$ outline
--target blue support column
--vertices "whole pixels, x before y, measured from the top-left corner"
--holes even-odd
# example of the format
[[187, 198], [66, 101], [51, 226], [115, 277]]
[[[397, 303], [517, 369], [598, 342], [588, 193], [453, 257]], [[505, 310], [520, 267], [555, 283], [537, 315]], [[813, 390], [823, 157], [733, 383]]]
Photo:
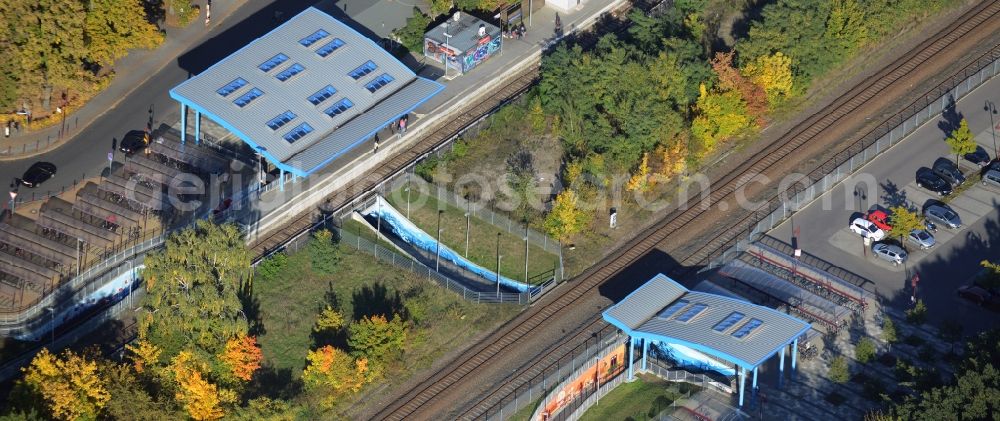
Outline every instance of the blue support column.
[[779, 379], [778, 387], [781, 388], [783, 384], [784, 375], [783, 372], [785, 356], [785, 350], [787, 346], [783, 346], [780, 350], [779, 357]]
[[196, 144], [200, 144], [200, 130], [201, 114], [198, 110], [195, 113], [195, 138]]
[[628, 356], [628, 375], [627, 380], [630, 381], [634, 380], [633, 363], [634, 350], [635, 342], [635, 338], [630, 337], [630, 344]]
[[642, 357], [642, 369], [643, 371], [647, 370], [647, 357], [649, 345], [649, 340], [644, 338], [643, 342]]
[[758, 367], [754, 367], [753, 371], [752, 390], [752, 396], [756, 396], [757, 389], [757, 385]]
[[280, 173], [279, 174], [279, 189], [280, 191], [284, 191], [285, 178], [285, 174], [283, 169], [279, 169]]
[[791, 356], [791, 368], [793, 372], [794, 372], [796, 368], [797, 350], [798, 339], [796, 338], [797, 339], [793, 340]]
[[181, 143], [184, 144], [186, 140], [186, 113], [187, 109], [185, 104], [181, 103], [180, 108], [181, 106], [181, 127], [180, 131]]
[[742, 407], [744, 403], [744, 388], [746, 373], [745, 367], [740, 367], [738, 378], [739, 384], [739, 406]]

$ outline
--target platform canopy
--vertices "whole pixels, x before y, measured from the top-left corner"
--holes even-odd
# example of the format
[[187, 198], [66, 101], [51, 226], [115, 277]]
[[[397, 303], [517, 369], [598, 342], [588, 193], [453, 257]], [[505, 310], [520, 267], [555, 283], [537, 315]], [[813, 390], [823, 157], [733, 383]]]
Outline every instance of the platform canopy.
[[443, 85], [418, 76], [374, 42], [326, 13], [310, 7], [265, 35], [255, 40], [211, 67], [170, 90], [171, 97], [228, 129], [282, 170], [301, 176], [312, 173], [373, 136], [379, 130], [411, 111], [443, 89]]
[[761, 306], [745, 301], [705, 292], [691, 291], [664, 275], [659, 274], [603, 313], [603, 318], [632, 337], [686, 346], [718, 358], [737, 364], [745, 369], [753, 369], [794, 341], [811, 328], [809, 323], [767, 307]]

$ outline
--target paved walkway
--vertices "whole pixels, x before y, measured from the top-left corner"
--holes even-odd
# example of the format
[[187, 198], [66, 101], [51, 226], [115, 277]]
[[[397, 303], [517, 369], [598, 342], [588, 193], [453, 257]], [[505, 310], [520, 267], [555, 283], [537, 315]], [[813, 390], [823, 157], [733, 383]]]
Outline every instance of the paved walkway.
[[56, 148], [71, 141], [81, 131], [107, 112], [114, 109], [122, 99], [130, 95], [144, 82], [193, 46], [207, 39], [211, 29], [219, 25], [235, 10], [242, 6], [247, 0], [215, 0], [212, 4], [212, 20], [209, 26], [204, 25], [204, 0], [195, 0], [202, 10], [202, 15], [185, 28], [166, 27], [166, 41], [154, 50], [134, 50], [113, 65], [114, 78], [109, 87], [97, 95], [75, 112], [66, 116], [64, 123], [30, 132], [26, 131], [12, 132], [10, 138], [0, 138], [0, 160], [20, 159], [38, 155]]

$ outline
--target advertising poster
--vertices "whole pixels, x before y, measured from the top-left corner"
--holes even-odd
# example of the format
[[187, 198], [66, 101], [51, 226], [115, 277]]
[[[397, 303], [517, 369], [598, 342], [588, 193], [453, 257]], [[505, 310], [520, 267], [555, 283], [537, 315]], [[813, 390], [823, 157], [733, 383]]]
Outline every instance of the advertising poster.
[[585, 392], [592, 392], [598, 385], [602, 385], [625, 370], [626, 366], [626, 344], [619, 344], [614, 350], [599, 360], [597, 364], [582, 372], [576, 379], [562, 387], [551, 400], [545, 403], [545, 408], [538, 417], [537, 421], [546, 421], [552, 414], [556, 414], [568, 404]]

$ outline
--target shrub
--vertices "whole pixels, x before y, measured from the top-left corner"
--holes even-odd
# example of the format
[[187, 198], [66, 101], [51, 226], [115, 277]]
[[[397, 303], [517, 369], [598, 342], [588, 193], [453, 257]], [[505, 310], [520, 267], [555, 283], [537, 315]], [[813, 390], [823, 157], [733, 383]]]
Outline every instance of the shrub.
[[891, 318], [885, 317], [883, 321], [882, 330], [882, 339], [890, 344], [896, 343], [898, 340], [898, 336], [896, 328]]
[[862, 363], [867, 363], [874, 359], [876, 352], [875, 342], [868, 338], [862, 338], [855, 347], [855, 358]]
[[318, 274], [327, 275], [333, 274], [340, 260], [340, 252], [337, 244], [334, 243], [332, 232], [326, 229], [315, 232], [308, 245], [308, 252], [311, 262], [313, 270]]
[[850, 376], [850, 373], [847, 361], [843, 356], [838, 356], [832, 360], [828, 369], [828, 378], [832, 381], [838, 383], [844, 383], [848, 381]]
[[922, 300], [918, 300], [913, 308], [906, 311], [906, 318], [908, 322], [917, 325], [923, 324], [926, 320], [927, 308]]
[[269, 282], [277, 278], [286, 269], [288, 262], [288, 257], [283, 251], [272, 255], [261, 262], [257, 267], [256, 271], [259, 278], [265, 282]]

